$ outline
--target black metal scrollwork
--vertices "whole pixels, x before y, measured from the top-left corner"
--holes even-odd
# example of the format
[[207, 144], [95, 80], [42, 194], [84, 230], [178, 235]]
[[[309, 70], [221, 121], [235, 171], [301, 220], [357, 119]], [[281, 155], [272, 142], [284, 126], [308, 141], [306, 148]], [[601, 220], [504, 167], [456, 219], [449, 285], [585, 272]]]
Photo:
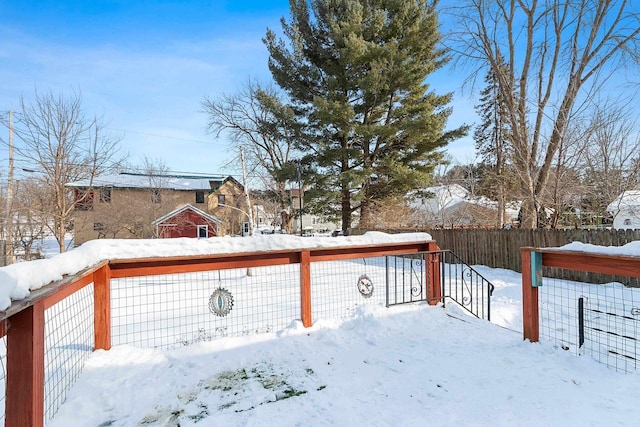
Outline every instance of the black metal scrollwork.
[[423, 259], [421, 258], [416, 258], [411, 261], [412, 277], [412, 282], [413, 282], [413, 277], [415, 277], [417, 283], [414, 284], [412, 283], [411, 290], [411, 295], [414, 297], [420, 297], [422, 294], [422, 286], [421, 282]]
[[[474, 273], [472, 269], [468, 267], [464, 267], [462, 271], [462, 282], [464, 287], [468, 293], [466, 296], [464, 293], [464, 288], [463, 290], [462, 305], [466, 306], [470, 305], [473, 299], [472, 294], [471, 287], [467, 281], [472, 279]], [[466, 277], [469, 280], [465, 280]]]

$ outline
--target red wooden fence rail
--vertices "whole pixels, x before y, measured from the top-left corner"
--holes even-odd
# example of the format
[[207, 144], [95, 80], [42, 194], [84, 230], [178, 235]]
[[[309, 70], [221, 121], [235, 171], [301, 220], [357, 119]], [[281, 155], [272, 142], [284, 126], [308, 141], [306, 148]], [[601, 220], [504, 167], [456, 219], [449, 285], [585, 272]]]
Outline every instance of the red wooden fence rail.
[[602, 274], [640, 278], [640, 257], [625, 256], [560, 250], [554, 249], [545, 249], [525, 247], [521, 249], [522, 278], [523, 324], [523, 337], [533, 342], [539, 341], [539, 334], [538, 289], [535, 285], [535, 272], [532, 268], [531, 260], [536, 256], [541, 257], [541, 267], [551, 267]]
[[[105, 261], [83, 272], [35, 291], [25, 300], [14, 302], [7, 311], [0, 313], [0, 337], [6, 335], [7, 343], [5, 427], [42, 426], [44, 421], [44, 394], [45, 310], [93, 282], [94, 288], [94, 349], [111, 349], [110, 279], [143, 276], [291, 264], [300, 264], [301, 313], [300, 318], [305, 327], [312, 326], [311, 285], [311, 262], [330, 261], [434, 251], [440, 250], [434, 241], [415, 242], [294, 250], [162, 258], [148, 258]], [[426, 274], [430, 281], [428, 285], [427, 300], [433, 305], [440, 301], [439, 260], [437, 255], [427, 255], [430, 262], [426, 263]]]

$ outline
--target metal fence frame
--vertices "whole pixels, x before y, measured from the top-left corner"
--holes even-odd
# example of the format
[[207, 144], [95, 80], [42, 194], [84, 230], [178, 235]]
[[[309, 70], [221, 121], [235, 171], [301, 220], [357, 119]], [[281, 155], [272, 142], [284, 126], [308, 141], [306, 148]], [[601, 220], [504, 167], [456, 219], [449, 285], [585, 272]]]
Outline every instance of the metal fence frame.
[[[424, 300], [440, 300], [444, 306], [451, 301], [470, 314], [481, 319], [490, 320], [491, 310], [490, 298], [495, 287], [489, 281], [450, 250], [439, 250], [407, 255], [386, 256], [387, 284], [386, 307]], [[425, 285], [428, 283], [439, 283], [439, 294], [431, 295], [432, 287]]]

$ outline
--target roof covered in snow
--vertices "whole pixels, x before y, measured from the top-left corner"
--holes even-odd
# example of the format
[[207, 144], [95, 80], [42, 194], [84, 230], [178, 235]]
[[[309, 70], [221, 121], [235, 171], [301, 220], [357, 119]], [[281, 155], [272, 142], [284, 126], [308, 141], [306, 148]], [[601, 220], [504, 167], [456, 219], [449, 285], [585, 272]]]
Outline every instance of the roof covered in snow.
[[424, 188], [417, 191], [415, 195], [420, 199], [422, 198], [435, 200], [437, 203], [439, 208], [442, 209], [452, 207], [466, 199], [469, 195], [469, 191], [457, 184], [450, 185], [442, 185]]
[[608, 205], [607, 210], [614, 213], [624, 209], [631, 210], [635, 210], [640, 208], [640, 190], [627, 190], [622, 193]]
[[87, 188], [91, 187], [98, 188], [102, 187], [123, 188], [157, 188], [177, 190], [210, 190], [218, 188], [221, 184], [228, 180], [237, 181], [231, 176], [226, 177], [221, 175], [208, 176], [200, 175], [179, 175], [165, 174], [159, 175], [128, 173], [119, 173], [121, 174], [105, 175], [96, 177], [91, 180], [88, 179], [65, 184], [67, 187], [76, 188]]

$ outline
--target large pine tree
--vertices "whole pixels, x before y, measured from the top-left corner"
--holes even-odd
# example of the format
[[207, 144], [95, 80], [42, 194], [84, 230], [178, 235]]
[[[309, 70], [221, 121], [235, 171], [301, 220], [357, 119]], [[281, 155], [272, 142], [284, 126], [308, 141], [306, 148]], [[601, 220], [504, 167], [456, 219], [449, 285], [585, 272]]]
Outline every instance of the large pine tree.
[[451, 94], [439, 95], [430, 90], [426, 78], [446, 62], [446, 52], [438, 47], [440, 38], [435, 4], [424, 0], [290, 0], [291, 17], [289, 22], [282, 20], [284, 39], [279, 38], [269, 29], [264, 40], [270, 54], [269, 66], [275, 81], [287, 94], [300, 122], [306, 126], [306, 137], [302, 149], [310, 154], [319, 172], [314, 186], [323, 197], [321, 204], [327, 210], [337, 206], [345, 233], [351, 228], [352, 213], [359, 210], [361, 226], [373, 224], [372, 212], [377, 203], [422, 186], [430, 180], [433, 169], [442, 159], [441, 149], [450, 141], [465, 134], [467, 128], [445, 131]]

